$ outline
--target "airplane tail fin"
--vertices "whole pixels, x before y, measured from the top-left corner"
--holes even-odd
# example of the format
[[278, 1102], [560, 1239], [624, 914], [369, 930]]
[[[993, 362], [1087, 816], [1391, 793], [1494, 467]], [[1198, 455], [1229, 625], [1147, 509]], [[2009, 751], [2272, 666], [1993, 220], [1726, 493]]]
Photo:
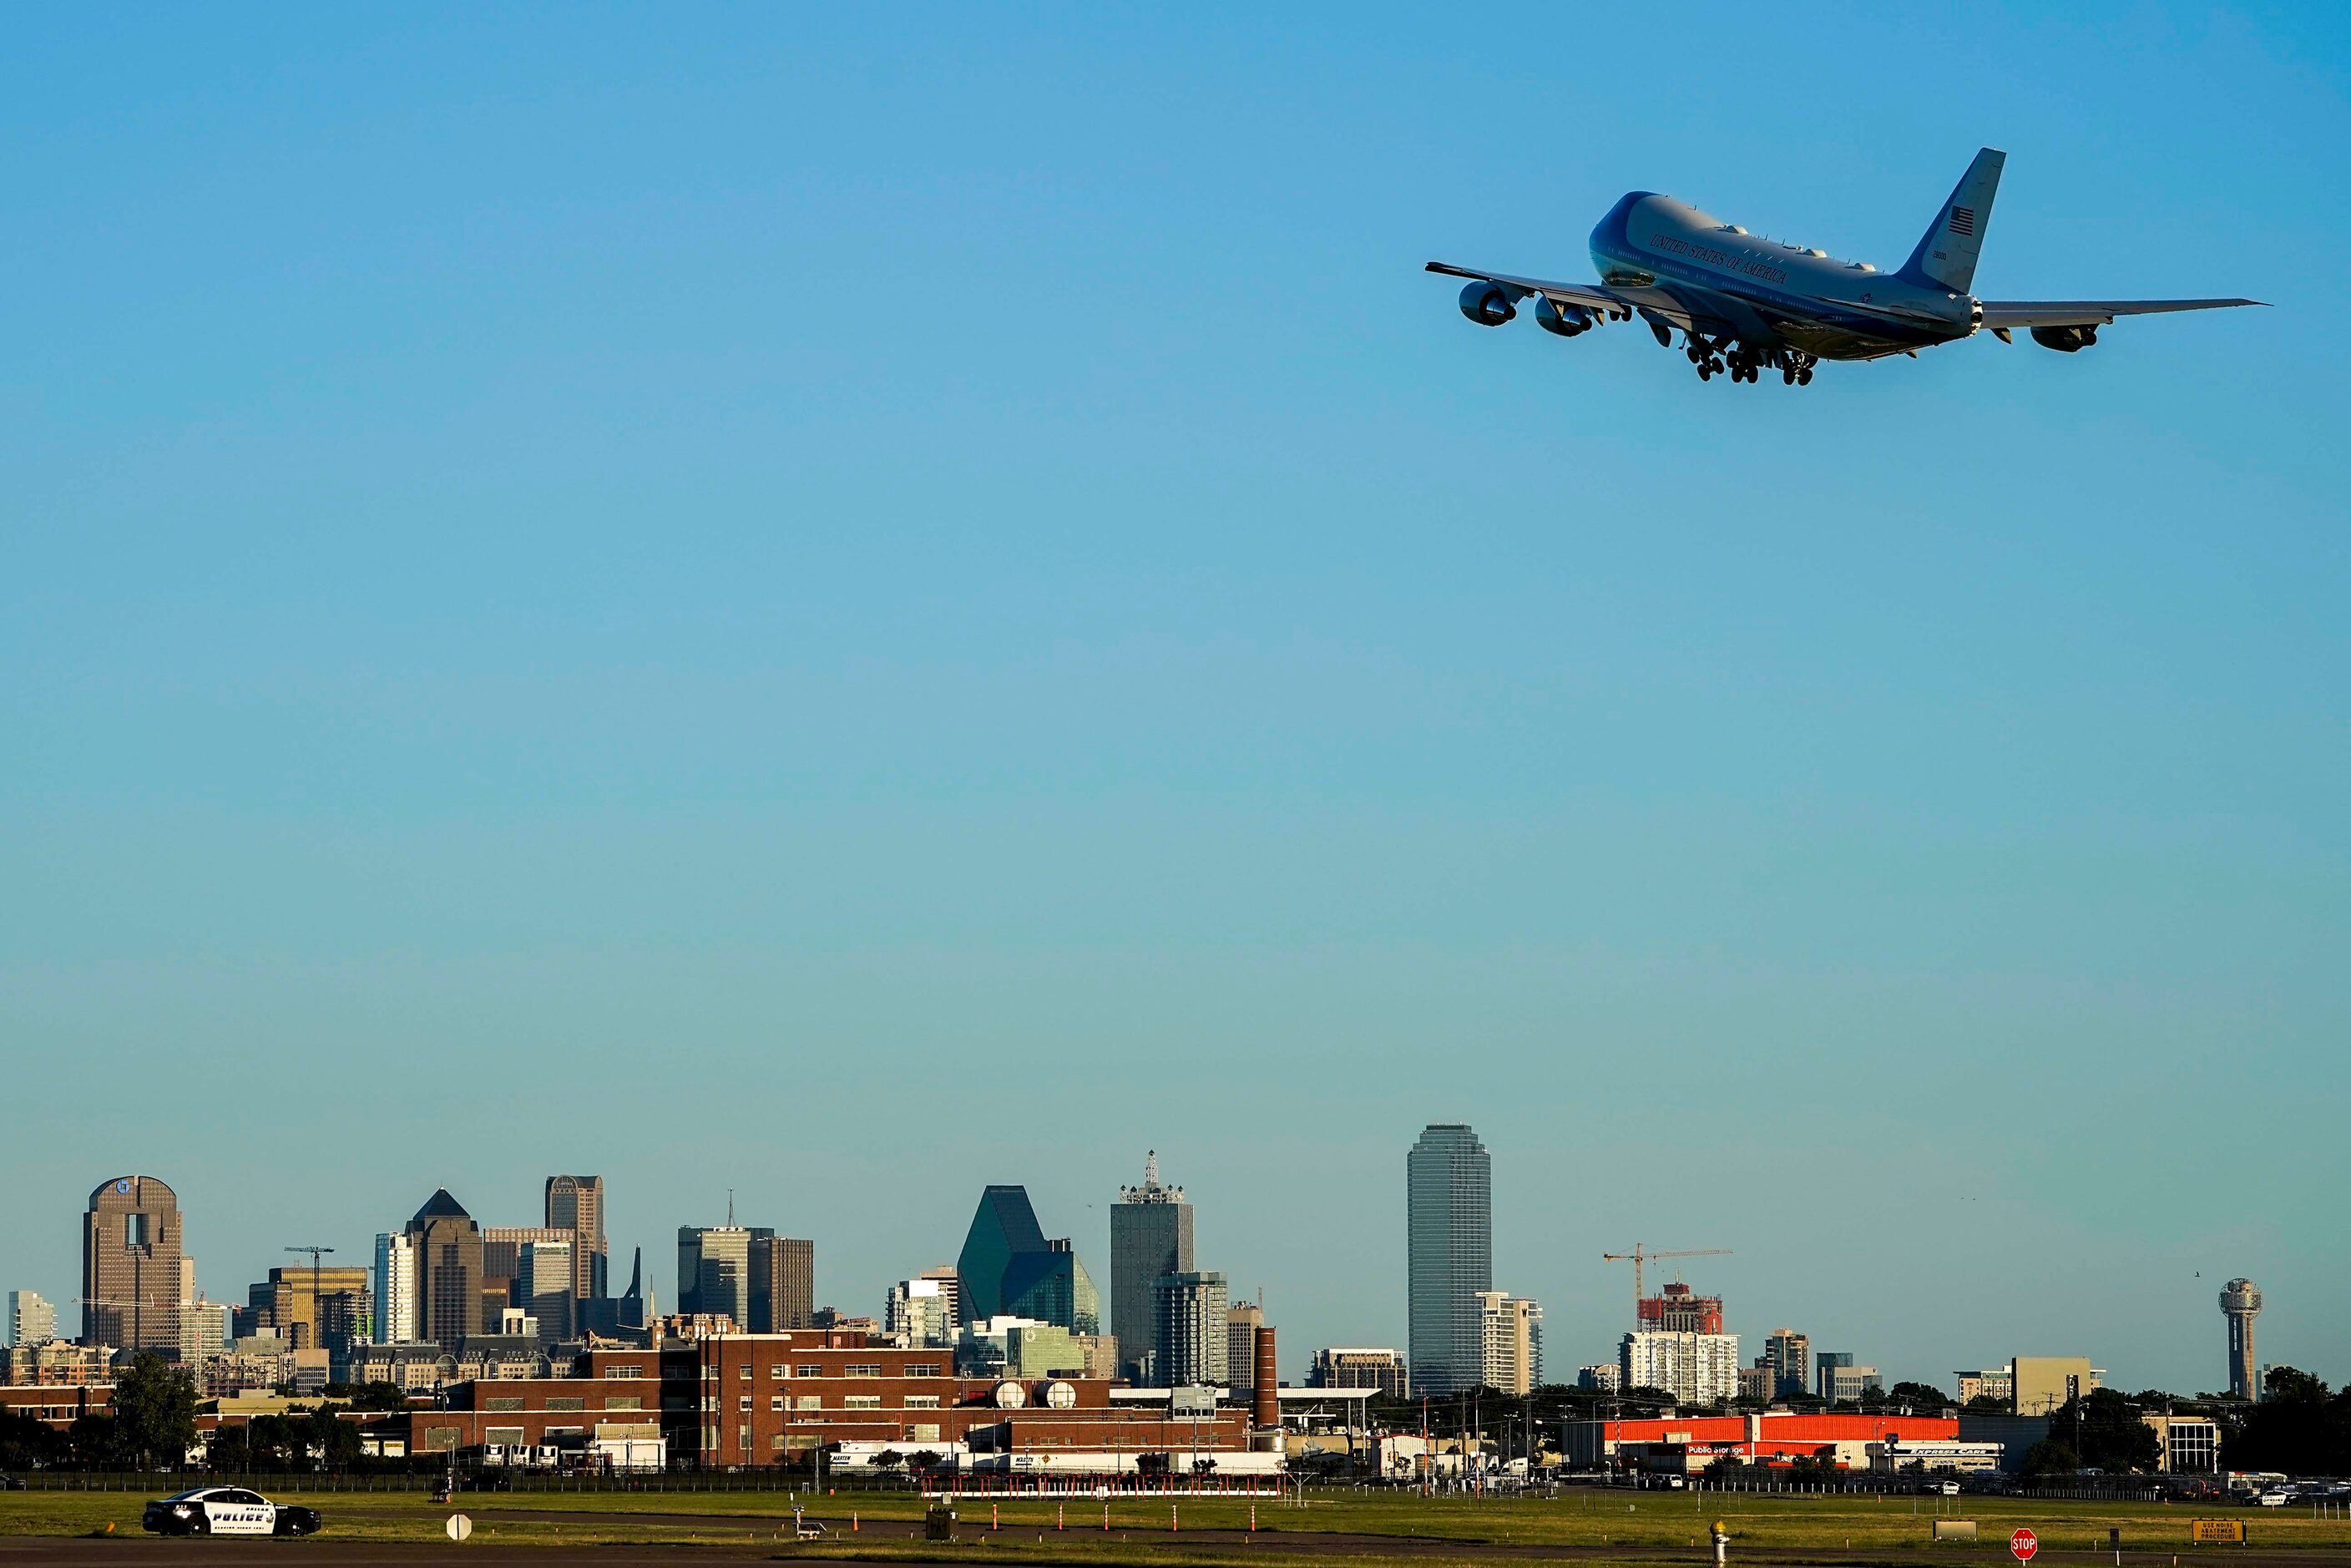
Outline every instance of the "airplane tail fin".
[[1983, 234], [1988, 225], [2006, 154], [1997, 149], [1982, 148], [1941, 208], [1933, 225], [1924, 235], [1899, 275], [1907, 280], [1962, 294], [1970, 294]]

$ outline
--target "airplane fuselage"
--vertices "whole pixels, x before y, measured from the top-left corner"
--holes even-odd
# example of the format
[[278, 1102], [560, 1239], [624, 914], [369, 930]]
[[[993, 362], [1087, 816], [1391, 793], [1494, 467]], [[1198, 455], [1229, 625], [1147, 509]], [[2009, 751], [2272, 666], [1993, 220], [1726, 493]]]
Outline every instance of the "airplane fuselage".
[[1621, 198], [1592, 233], [1589, 250], [1603, 283], [1652, 320], [1706, 334], [1727, 334], [1761, 348], [1786, 347], [1822, 360], [1867, 360], [1969, 337], [1976, 329], [1976, 301], [1965, 294], [1915, 284], [1865, 264], [1840, 261], [1823, 252], [1759, 238], [1680, 201], [1653, 193], [1633, 192]]

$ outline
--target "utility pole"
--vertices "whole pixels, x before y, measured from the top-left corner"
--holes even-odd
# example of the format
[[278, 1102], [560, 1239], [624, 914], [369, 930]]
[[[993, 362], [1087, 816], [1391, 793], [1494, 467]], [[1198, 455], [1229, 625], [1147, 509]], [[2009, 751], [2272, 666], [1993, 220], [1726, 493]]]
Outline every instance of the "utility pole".
[[313, 1282], [311, 1344], [308, 1348], [320, 1348], [323, 1343], [323, 1310], [321, 1295], [322, 1256], [334, 1252], [333, 1247], [313, 1246], [291, 1246], [285, 1249], [288, 1252], [309, 1255], [313, 1264]]

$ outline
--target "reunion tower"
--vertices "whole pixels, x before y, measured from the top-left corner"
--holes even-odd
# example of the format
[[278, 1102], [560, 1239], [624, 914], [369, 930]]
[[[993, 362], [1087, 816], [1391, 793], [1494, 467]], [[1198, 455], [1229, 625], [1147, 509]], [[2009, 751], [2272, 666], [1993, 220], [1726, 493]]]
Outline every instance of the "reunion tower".
[[2229, 1392], [2232, 1397], [2250, 1401], [2258, 1397], [2253, 1319], [2262, 1307], [2262, 1294], [2249, 1278], [2231, 1279], [2220, 1293], [2219, 1302], [2228, 1324], [2229, 1350]]

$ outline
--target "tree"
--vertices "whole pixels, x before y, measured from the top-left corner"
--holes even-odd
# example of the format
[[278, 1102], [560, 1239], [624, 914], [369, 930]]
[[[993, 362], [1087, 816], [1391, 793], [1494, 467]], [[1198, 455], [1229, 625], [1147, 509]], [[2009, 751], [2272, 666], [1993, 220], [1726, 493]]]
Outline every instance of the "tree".
[[2022, 1473], [2029, 1477], [2071, 1475], [2081, 1469], [2081, 1463], [2074, 1449], [2067, 1443], [2051, 1437], [2035, 1443], [2027, 1449], [2022, 1461]]
[[361, 1446], [357, 1424], [341, 1418], [334, 1406], [323, 1404], [312, 1411], [304, 1437], [305, 1451], [317, 1454], [320, 1469], [331, 1472], [342, 1472], [359, 1458]]
[[206, 1463], [214, 1472], [235, 1473], [248, 1471], [255, 1468], [249, 1439], [249, 1428], [242, 1424], [225, 1424], [215, 1427], [207, 1445]]
[[196, 1439], [197, 1389], [190, 1374], [151, 1352], [139, 1354], [117, 1379], [112, 1402], [123, 1452], [143, 1467], [159, 1464], [178, 1467]]
[[2012, 1413], [2010, 1401], [1994, 1396], [1980, 1394], [1968, 1400], [1962, 1408], [1965, 1413], [1979, 1414], [2005, 1415]]
[[1941, 1410], [1954, 1402], [1938, 1387], [1913, 1381], [1900, 1381], [1895, 1384], [1888, 1397], [1894, 1405], [1909, 1406], [1916, 1410]]
[[2331, 1396], [2325, 1383], [2290, 1366], [2272, 1367], [2265, 1381], [2265, 1398], [2244, 1409], [2241, 1428], [2226, 1438], [2224, 1458], [2229, 1469], [2340, 1475], [2351, 1472], [2351, 1388]]
[[398, 1412], [408, 1408], [407, 1396], [399, 1387], [388, 1382], [377, 1381], [360, 1385], [352, 1391], [351, 1408], [365, 1411]]
[[282, 1415], [266, 1414], [252, 1417], [246, 1428], [251, 1467], [256, 1470], [294, 1467], [295, 1462], [307, 1452], [293, 1422]]
[[876, 1468], [887, 1470], [894, 1470], [905, 1462], [904, 1457], [894, 1449], [885, 1449], [872, 1457], [871, 1463]]
[[106, 1469], [123, 1463], [120, 1425], [116, 1416], [106, 1415], [86, 1415], [76, 1419], [68, 1428], [68, 1442], [73, 1462], [86, 1469]]
[[2077, 1465], [2116, 1474], [2156, 1470], [2160, 1459], [2160, 1443], [2154, 1430], [2144, 1422], [2139, 1406], [2118, 1391], [2100, 1389], [2060, 1407], [2052, 1416], [2051, 1436], [2075, 1453]]
[[0, 1471], [16, 1471], [54, 1465], [67, 1457], [69, 1448], [67, 1437], [41, 1419], [16, 1413], [0, 1414]]
[[907, 1461], [910, 1468], [917, 1471], [926, 1471], [939, 1465], [945, 1457], [935, 1450], [923, 1449], [914, 1453]]

